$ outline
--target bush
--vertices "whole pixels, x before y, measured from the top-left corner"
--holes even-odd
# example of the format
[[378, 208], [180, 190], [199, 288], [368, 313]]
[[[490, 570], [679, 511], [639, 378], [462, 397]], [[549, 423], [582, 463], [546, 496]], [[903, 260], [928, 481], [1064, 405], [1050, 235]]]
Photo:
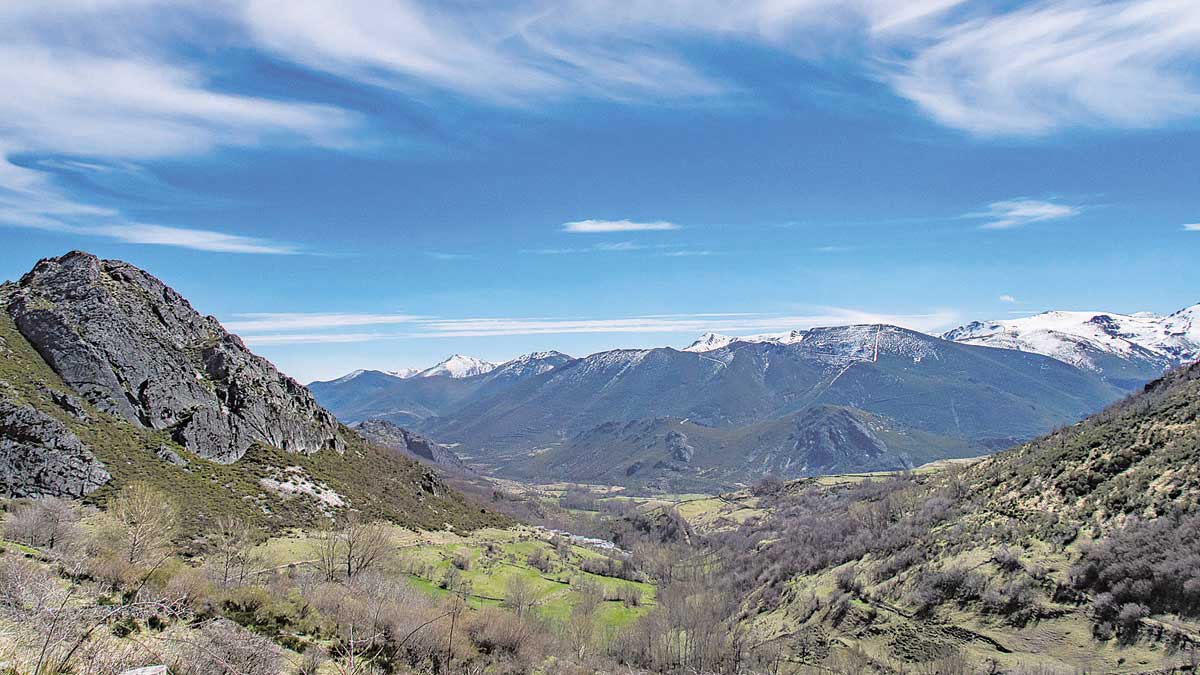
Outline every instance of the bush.
[[77, 542], [80, 536], [79, 522], [80, 518], [77, 507], [68, 501], [55, 498], [44, 498], [16, 504], [5, 522], [4, 535], [6, 539], [44, 550], [69, 549]]
[[486, 654], [501, 654], [516, 655], [533, 632], [529, 624], [514, 614], [490, 607], [485, 607], [475, 614], [467, 627], [467, 634], [477, 649]]
[[1010, 622], [1019, 625], [1026, 623], [1036, 614], [1037, 607], [1035, 593], [1028, 580], [1021, 579], [1007, 582], [1002, 586], [987, 589], [981, 597], [984, 612], [1006, 616]]
[[527, 561], [530, 566], [544, 573], [549, 573], [553, 567], [549, 557], [543, 549], [539, 548], [527, 556]]
[[992, 558], [992, 562], [1003, 571], [1007, 573], [1011, 573], [1022, 569], [1022, 564], [1018, 555], [1014, 553], [1007, 547], [1001, 547], [993, 552]]
[[1148, 607], [1139, 603], [1125, 603], [1121, 608], [1117, 616], [1117, 620], [1123, 634], [1131, 635], [1136, 634], [1141, 621], [1150, 615], [1150, 611]]
[[986, 579], [962, 567], [951, 567], [937, 572], [923, 572], [915, 582], [915, 588], [910, 597], [910, 601], [916, 606], [919, 613], [927, 612], [935, 607], [951, 600], [957, 600], [960, 604], [978, 599], [986, 586]]
[[1149, 523], [1133, 519], [1124, 527], [1086, 549], [1079, 562], [1070, 569], [1070, 584], [1077, 590], [1093, 592], [1097, 601], [1105, 595], [1104, 607], [1095, 606], [1096, 614], [1103, 620], [1111, 620], [1129, 603], [1146, 607], [1150, 613], [1176, 613], [1189, 617], [1200, 617], [1200, 514], [1184, 517], [1165, 517]]
[[862, 584], [858, 580], [857, 570], [852, 565], [839, 570], [835, 576], [835, 582], [838, 589], [843, 592], [856, 596], [862, 594]]

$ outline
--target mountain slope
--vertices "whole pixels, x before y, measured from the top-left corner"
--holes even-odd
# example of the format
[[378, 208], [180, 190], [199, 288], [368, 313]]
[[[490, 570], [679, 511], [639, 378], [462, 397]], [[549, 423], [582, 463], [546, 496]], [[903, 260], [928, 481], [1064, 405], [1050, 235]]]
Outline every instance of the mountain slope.
[[1124, 315], [1115, 313], [1072, 311], [1052, 311], [1025, 318], [971, 323], [946, 333], [943, 338], [964, 343], [1044, 354], [1101, 375], [1122, 388], [1134, 390], [1169, 369], [1200, 358], [1200, 304], [1166, 316], [1147, 314]]
[[151, 276], [127, 264], [77, 252], [41, 262], [21, 283], [0, 285], [0, 357], [0, 494], [11, 496], [72, 496], [102, 505], [120, 487], [134, 481], [150, 483], [176, 501], [187, 532], [198, 532], [218, 516], [232, 514], [269, 529], [311, 524], [348, 508], [421, 528], [471, 527], [499, 520], [462, 499], [427, 468], [368, 443], [338, 423], [303, 388], [278, 373], [270, 363], [246, 351], [239, 340], [193, 311], [181, 297]]
[[952, 658], [995, 670], [1086, 668], [1090, 672], [1144, 672], [1187, 660], [1188, 649], [1200, 643], [1200, 578], [1195, 563], [1200, 557], [1200, 408], [1200, 364], [1174, 371], [1131, 397], [1086, 420], [968, 466], [879, 481], [798, 482], [764, 493], [759, 506], [771, 515], [746, 526], [726, 543], [735, 562], [726, 571], [747, 603], [744, 616], [773, 634], [803, 639], [802, 661], [854, 645], [871, 662], [933, 663]]
[[807, 331], [803, 339], [790, 344], [740, 342], [705, 353], [660, 349], [605, 352], [574, 361], [522, 383], [494, 397], [473, 402], [425, 429], [444, 442], [461, 442], [482, 453], [500, 456], [564, 444], [576, 435], [606, 423], [669, 417], [708, 427], [732, 428], [767, 422], [819, 405], [841, 406], [884, 417], [899, 427], [967, 440], [979, 453], [1028, 438], [1088, 414], [1116, 398], [1117, 392], [1094, 376], [1051, 358], [1013, 351], [974, 348], [891, 326], [854, 326]]
[[551, 351], [528, 354], [490, 368], [485, 372], [472, 375], [454, 375], [447, 371], [433, 373], [439, 366], [426, 370], [418, 376], [401, 377], [379, 371], [357, 371], [332, 381], [310, 383], [309, 388], [320, 403], [345, 422], [356, 422], [371, 419], [384, 419], [399, 425], [420, 425], [423, 421], [450, 413], [469, 402], [494, 395], [522, 381], [553, 369], [571, 360], [568, 355]]
[[744, 426], [724, 428], [703, 426], [673, 417], [604, 423], [545, 451], [519, 456], [502, 468], [505, 474], [534, 479], [560, 475], [584, 483], [646, 487], [677, 493], [732, 486], [770, 476], [788, 478], [850, 472], [910, 469], [938, 459], [976, 456], [981, 450], [966, 439], [939, 436], [903, 427], [886, 418], [856, 409], [829, 405], [816, 405], [780, 418]]

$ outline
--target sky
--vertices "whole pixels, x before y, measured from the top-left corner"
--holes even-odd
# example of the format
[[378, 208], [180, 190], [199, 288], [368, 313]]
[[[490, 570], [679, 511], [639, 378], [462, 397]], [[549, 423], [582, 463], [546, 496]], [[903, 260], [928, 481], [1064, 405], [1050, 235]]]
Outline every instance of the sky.
[[880, 321], [936, 333], [976, 319], [1007, 318], [1052, 309], [1170, 312], [1200, 301], [1200, 4], [1190, 0], [970, 2], [955, 0], [440, 0], [172, 0], [6, 0], [0, 14], [0, 278], [17, 279], [39, 259], [79, 249], [147, 268], [299, 381], [329, 379], [359, 368], [426, 367], [455, 352], [497, 361], [552, 348], [578, 356], [618, 347], [685, 346], [704, 331], [745, 334]]

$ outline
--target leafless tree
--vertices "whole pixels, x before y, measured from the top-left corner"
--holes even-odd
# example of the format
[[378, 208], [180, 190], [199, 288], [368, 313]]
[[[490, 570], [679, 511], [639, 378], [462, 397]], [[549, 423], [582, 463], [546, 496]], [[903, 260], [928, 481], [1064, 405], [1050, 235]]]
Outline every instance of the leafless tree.
[[386, 524], [382, 522], [367, 522], [355, 513], [350, 513], [338, 526], [328, 525], [320, 530], [314, 542], [314, 551], [318, 566], [328, 581], [334, 581], [344, 575], [347, 582], [352, 583], [357, 575], [365, 571], [374, 569], [384, 561], [393, 549]]
[[536, 590], [526, 577], [518, 573], [509, 577], [506, 582], [504, 606], [509, 609], [519, 618], [525, 618], [538, 602]]
[[207, 537], [212, 569], [221, 586], [226, 589], [230, 583], [242, 583], [256, 562], [255, 557], [252, 552], [256, 537], [253, 528], [243, 521], [232, 516], [222, 516], [217, 519], [214, 528]]
[[78, 522], [80, 518], [77, 508], [70, 501], [48, 497], [31, 501], [17, 506], [5, 522], [5, 538], [39, 548], [51, 550], [73, 543], [77, 538], [79, 533]]
[[176, 509], [166, 495], [143, 483], [132, 483], [125, 487], [110, 501], [106, 515], [109, 523], [105, 544], [115, 545], [117, 554], [129, 565], [140, 566], [157, 561], [168, 550], [178, 522]]

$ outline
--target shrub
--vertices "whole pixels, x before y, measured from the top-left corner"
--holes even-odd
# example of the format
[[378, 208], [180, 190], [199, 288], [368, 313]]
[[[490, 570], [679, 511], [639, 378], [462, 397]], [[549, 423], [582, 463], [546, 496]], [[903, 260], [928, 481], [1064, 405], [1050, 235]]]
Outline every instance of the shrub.
[[527, 557], [527, 561], [530, 566], [544, 573], [549, 573], [552, 569], [552, 564], [544, 549], [538, 548]]
[[1034, 590], [1026, 579], [1010, 581], [999, 587], [988, 588], [982, 595], [982, 607], [985, 612], [1006, 616], [1010, 622], [1019, 625], [1025, 623], [1034, 617], [1037, 608]]
[[45, 550], [70, 549], [80, 537], [79, 522], [80, 518], [77, 507], [68, 501], [55, 498], [44, 498], [18, 504], [13, 508], [5, 522], [4, 538]]
[[1022, 564], [1018, 555], [1013, 552], [1006, 546], [1002, 546], [994, 551], [991, 559], [993, 563], [1003, 571], [1009, 573], [1022, 569]]

